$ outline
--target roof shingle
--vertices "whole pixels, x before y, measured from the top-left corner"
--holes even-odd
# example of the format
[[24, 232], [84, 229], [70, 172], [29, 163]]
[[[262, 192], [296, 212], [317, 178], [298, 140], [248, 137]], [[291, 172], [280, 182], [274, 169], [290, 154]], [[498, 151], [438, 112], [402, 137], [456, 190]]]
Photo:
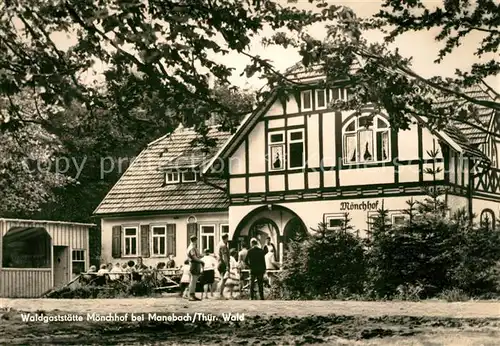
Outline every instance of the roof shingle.
[[[209, 159], [211, 155], [205, 155], [200, 161], [199, 150], [191, 145], [192, 141], [198, 136], [194, 129], [183, 129], [179, 128], [171, 134], [163, 137], [149, 144], [147, 148], [143, 150], [111, 190], [94, 212], [96, 215], [140, 212], [205, 210], [224, 209], [228, 207], [228, 200], [225, 192], [213, 186], [200, 181], [189, 183], [165, 184], [165, 167], [171, 167], [175, 163], [177, 168], [184, 168], [186, 161], [193, 152], [193, 160], [188, 164], [196, 163], [192, 168]], [[220, 131], [214, 127], [208, 132], [208, 137], [216, 139], [216, 150], [229, 138], [230, 133]], [[223, 186], [216, 181], [213, 185]], [[180, 167], [177, 163], [182, 163], [184, 166]], [[175, 162], [182, 158], [181, 162]]]

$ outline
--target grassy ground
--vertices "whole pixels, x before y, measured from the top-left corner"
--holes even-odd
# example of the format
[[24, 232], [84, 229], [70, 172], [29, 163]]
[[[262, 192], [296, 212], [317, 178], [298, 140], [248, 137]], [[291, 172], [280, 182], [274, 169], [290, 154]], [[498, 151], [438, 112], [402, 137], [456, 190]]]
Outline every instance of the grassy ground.
[[[292, 344], [377, 345], [497, 345], [500, 338], [500, 302], [489, 301], [450, 303], [439, 301], [405, 302], [277, 301], [220, 300], [210, 299], [199, 302], [190, 302], [176, 297], [95, 300], [0, 299], [0, 344], [114, 344], [131, 345], [158, 344], [162, 345], [173, 344], [273, 345]], [[68, 312], [84, 315], [88, 313], [171, 313], [208, 313], [219, 317], [217, 321], [199, 321], [195, 323], [146, 321], [138, 322], [54, 322], [50, 323], [34, 322], [21, 322], [22, 311], [38, 312], [47, 315], [56, 315]], [[244, 321], [228, 322], [221, 320], [222, 313], [245, 313]]]

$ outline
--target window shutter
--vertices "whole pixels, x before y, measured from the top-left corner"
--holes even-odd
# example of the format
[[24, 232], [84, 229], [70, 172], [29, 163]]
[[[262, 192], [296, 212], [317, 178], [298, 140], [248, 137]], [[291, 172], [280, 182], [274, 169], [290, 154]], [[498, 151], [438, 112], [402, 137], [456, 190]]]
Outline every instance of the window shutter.
[[192, 235], [196, 235], [198, 238], [198, 224], [196, 223], [188, 223], [187, 226], [187, 246], [189, 246], [190, 242], [190, 238]]
[[122, 240], [121, 242], [122, 236], [122, 227], [120, 226], [113, 226], [112, 229], [112, 257], [115, 258], [120, 258], [121, 256]]
[[140, 228], [141, 248], [141, 256], [144, 257], [149, 257], [150, 255], [150, 243], [149, 238], [150, 240], [150, 226], [148, 225], [141, 225]]
[[167, 255], [172, 254], [174, 255], [172, 256], [176, 256], [176, 224], [168, 224], [167, 227]]

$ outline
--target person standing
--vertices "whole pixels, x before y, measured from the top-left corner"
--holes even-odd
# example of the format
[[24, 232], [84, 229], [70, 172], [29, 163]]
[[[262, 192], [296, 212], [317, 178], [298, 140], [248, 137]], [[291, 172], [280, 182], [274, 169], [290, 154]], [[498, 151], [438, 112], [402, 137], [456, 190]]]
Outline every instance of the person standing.
[[218, 270], [220, 274], [221, 280], [220, 295], [221, 299], [224, 299], [224, 294], [225, 284], [227, 279], [226, 272], [230, 272], [230, 258], [228, 242], [228, 234], [224, 234], [222, 237], [222, 241], [218, 247]]
[[266, 264], [264, 250], [258, 247], [258, 242], [254, 237], [251, 241], [251, 249], [247, 253], [245, 261], [250, 270], [250, 296], [252, 300], [255, 299], [255, 295], [254, 288], [255, 281], [257, 281], [260, 298], [261, 300], [265, 300], [264, 299], [263, 287], [264, 275], [266, 271]]
[[189, 260], [186, 259], [183, 266], [181, 267], [182, 269], [182, 274], [179, 287], [180, 287], [180, 296], [183, 298], [188, 298], [188, 294], [189, 286], [191, 279], [190, 268], [190, 264]]
[[208, 292], [209, 290], [212, 298], [213, 296], [213, 292], [212, 288], [214, 283], [215, 278], [216, 260], [211, 254], [209, 249], [205, 249], [204, 252], [205, 256], [201, 259], [204, 263], [203, 272], [201, 276], [201, 281], [203, 285], [205, 298], [208, 298]]
[[241, 242], [240, 245], [241, 249], [238, 254], [238, 262], [240, 266], [240, 269], [245, 269], [246, 266], [245, 261], [248, 251], [246, 244], [243, 242]]
[[277, 261], [276, 253], [277, 255], [277, 253], [275, 245], [271, 242], [271, 237], [268, 236], [266, 239], [266, 242], [263, 248], [264, 252], [264, 254], [268, 254], [269, 252], [273, 252], [274, 261]]
[[202, 267], [205, 263], [201, 260], [201, 256], [197, 247], [197, 237], [193, 235], [190, 238], [191, 243], [187, 250], [187, 256], [190, 262], [190, 273], [191, 275], [189, 289], [189, 301], [199, 301], [200, 299], [196, 297], [195, 293], [196, 291], [196, 285], [199, 277], [202, 271]]
[[248, 277], [249, 275], [250, 274], [245, 271], [247, 268], [245, 261], [247, 254], [248, 250], [246, 245], [244, 241], [243, 241], [241, 242], [240, 243], [240, 247], [241, 249], [238, 254], [238, 266], [240, 278], [240, 292], [242, 292], [243, 286], [243, 284]]

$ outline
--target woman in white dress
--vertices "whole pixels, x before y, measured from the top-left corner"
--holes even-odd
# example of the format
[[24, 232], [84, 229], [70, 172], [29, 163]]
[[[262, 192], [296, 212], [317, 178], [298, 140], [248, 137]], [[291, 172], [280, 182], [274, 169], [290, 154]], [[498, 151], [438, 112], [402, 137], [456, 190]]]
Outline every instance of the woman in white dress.
[[240, 283], [239, 266], [236, 257], [238, 253], [236, 249], [231, 249], [230, 252], [230, 270], [225, 274], [225, 278], [227, 279], [225, 287], [226, 286], [229, 290], [229, 297], [233, 299], [233, 295], [234, 287], [238, 287]]
[[[269, 247], [268, 254], [267, 252], [265, 256], [266, 268], [267, 271], [280, 269], [279, 268], [279, 263], [275, 261], [275, 255], [273, 247]], [[275, 275], [272, 273], [266, 273], [267, 278], [271, 287], [272, 284], [272, 277]]]

